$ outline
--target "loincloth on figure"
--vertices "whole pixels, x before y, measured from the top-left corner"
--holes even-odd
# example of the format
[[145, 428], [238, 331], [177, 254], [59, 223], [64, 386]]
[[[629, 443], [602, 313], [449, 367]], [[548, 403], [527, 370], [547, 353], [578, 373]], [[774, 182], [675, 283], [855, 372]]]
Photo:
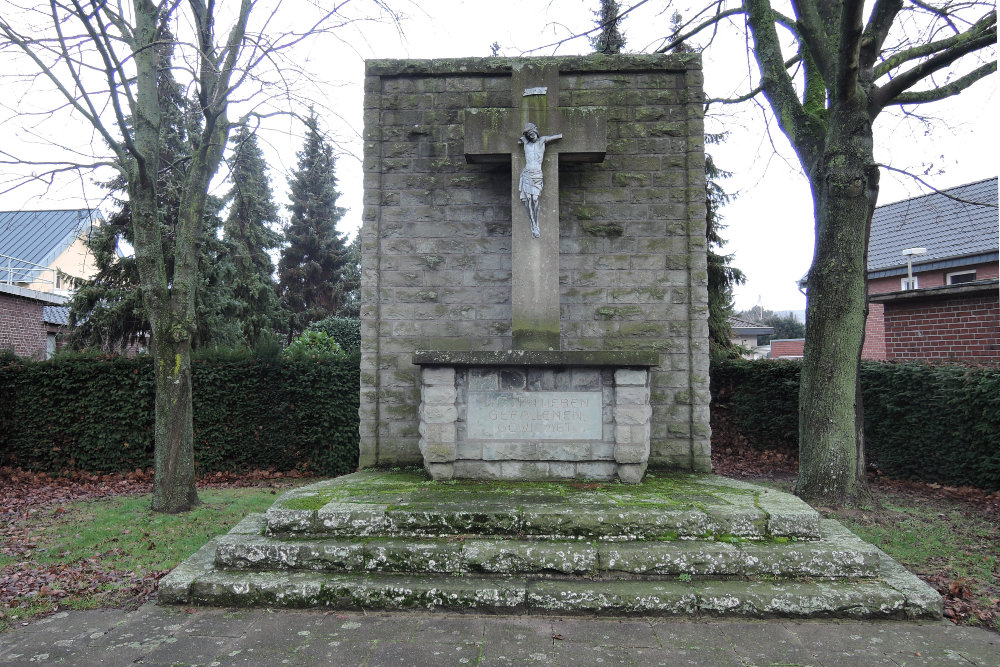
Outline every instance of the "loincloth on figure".
[[539, 168], [533, 168], [527, 167], [522, 170], [520, 177], [519, 186], [520, 197], [521, 201], [526, 201], [529, 196], [538, 197], [541, 193], [543, 180], [542, 175], [542, 170]]

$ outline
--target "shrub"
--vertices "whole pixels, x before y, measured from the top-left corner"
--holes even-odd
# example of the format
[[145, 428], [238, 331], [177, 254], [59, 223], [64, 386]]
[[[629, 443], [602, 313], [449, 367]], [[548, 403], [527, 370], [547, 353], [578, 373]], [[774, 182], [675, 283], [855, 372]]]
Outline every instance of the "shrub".
[[[1000, 370], [995, 368], [911, 363], [862, 362], [861, 369], [862, 400], [865, 418], [865, 443], [867, 463], [890, 477], [938, 482], [953, 485], [970, 485], [989, 490], [1000, 489]], [[798, 393], [800, 364], [794, 361], [730, 361], [714, 365], [711, 372], [713, 432], [724, 434], [735, 432], [759, 449], [798, 447]]]
[[348, 353], [360, 350], [361, 340], [361, 326], [360, 319], [356, 318], [338, 317], [332, 316], [312, 323], [307, 327], [306, 331], [322, 331], [331, 337]]
[[[192, 360], [195, 462], [199, 473], [256, 469], [301, 470], [329, 476], [356, 470], [358, 457], [359, 357], [355, 355], [318, 359], [261, 359], [248, 355], [217, 352]], [[94, 357], [68, 355], [46, 362], [17, 361], [0, 364], [0, 463], [53, 472], [68, 468], [95, 471], [119, 471], [152, 466], [154, 389], [151, 358]]]
[[285, 349], [285, 355], [290, 358], [299, 360], [312, 359], [324, 359], [344, 356], [344, 351], [334, 338], [322, 331], [306, 330]]

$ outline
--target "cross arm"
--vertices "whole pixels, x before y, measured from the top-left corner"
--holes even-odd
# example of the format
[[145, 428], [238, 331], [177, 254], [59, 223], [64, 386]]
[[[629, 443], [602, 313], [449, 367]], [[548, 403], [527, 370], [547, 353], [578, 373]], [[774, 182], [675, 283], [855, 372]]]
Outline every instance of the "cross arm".
[[464, 152], [468, 163], [510, 163], [513, 150], [518, 150], [521, 131], [518, 122], [518, 116], [515, 109], [466, 109], [465, 123]]

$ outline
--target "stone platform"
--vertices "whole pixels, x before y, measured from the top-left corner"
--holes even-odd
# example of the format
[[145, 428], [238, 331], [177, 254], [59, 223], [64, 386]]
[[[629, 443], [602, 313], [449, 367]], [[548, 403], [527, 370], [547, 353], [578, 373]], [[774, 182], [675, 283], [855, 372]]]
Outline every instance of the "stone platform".
[[263, 515], [250, 515], [230, 532], [210, 542], [160, 582], [160, 603], [229, 606], [321, 607], [344, 609], [392, 609], [471, 610], [515, 613], [566, 613], [768, 617], [933, 618], [941, 616], [941, 601], [937, 593], [878, 550], [789, 494], [710, 475], [656, 473], [640, 485], [594, 482], [433, 482], [420, 470], [358, 473], [288, 491]]

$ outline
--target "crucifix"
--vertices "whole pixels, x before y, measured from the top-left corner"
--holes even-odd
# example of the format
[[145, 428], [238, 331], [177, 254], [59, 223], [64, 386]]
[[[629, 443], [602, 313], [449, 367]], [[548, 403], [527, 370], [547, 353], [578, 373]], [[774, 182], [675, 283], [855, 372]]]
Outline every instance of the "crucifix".
[[560, 346], [559, 259], [559, 162], [600, 162], [604, 159], [607, 141], [606, 120], [603, 109], [559, 107], [559, 73], [556, 65], [524, 65], [512, 72], [512, 105], [507, 108], [466, 110], [464, 150], [469, 163], [510, 163], [512, 176], [512, 347], [516, 350], [558, 350]]

